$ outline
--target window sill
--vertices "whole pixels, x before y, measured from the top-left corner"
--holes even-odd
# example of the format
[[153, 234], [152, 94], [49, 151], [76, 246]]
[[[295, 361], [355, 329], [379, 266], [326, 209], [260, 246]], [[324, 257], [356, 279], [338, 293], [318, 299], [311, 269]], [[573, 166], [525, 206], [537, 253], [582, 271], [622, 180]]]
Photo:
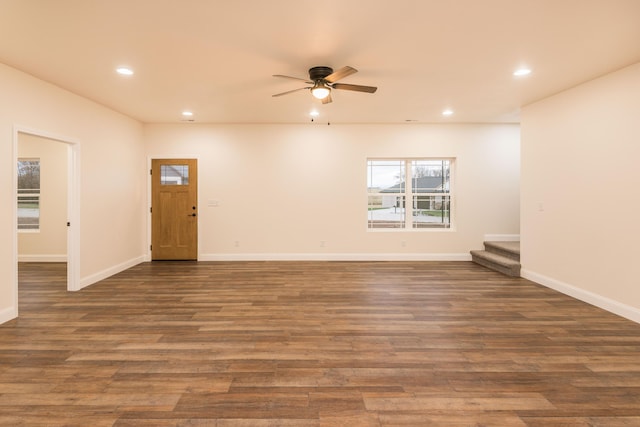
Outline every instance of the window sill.
[[449, 228], [413, 228], [409, 229], [405, 228], [367, 228], [367, 232], [382, 233], [396, 232], [405, 233], [411, 233], [415, 232], [420, 233], [428, 232], [426, 233], [439, 232], [455, 232], [456, 228], [453, 226]]

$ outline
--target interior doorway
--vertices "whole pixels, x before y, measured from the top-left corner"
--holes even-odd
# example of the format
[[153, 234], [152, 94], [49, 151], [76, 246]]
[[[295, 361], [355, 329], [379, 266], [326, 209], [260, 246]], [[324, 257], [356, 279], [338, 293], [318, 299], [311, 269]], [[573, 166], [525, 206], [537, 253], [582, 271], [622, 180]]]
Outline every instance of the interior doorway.
[[68, 157], [69, 145], [35, 135], [20, 133], [18, 144], [17, 209], [18, 233], [18, 260], [25, 263], [36, 262], [67, 262], [67, 255], [68, 181]]
[[[80, 289], [79, 278], [80, 265], [79, 254], [80, 229], [79, 218], [79, 143], [71, 139], [44, 132], [15, 126], [13, 144], [14, 161], [13, 186], [15, 190], [13, 224], [15, 232], [13, 249], [15, 264], [15, 314], [18, 315], [18, 261], [66, 262], [67, 290], [72, 291]], [[47, 191], [46, 195], [40, 191], [19, 192], [18, 176], [20, 167], [24, 167], [26, 161], [32, 168], [38, 162], [43, 181], [41, 189]], [[31, 250], [20, 253], [19, 242], [23, 249], [31, 244]], [[57, 186], [52, 185], [51, 179], [58, 180]], [[46, 244], [39, 253], [37, 246]], [[17, 203], [22, 195], [22, 204]], [[19, 225], [24, 230], [18, 230]]]

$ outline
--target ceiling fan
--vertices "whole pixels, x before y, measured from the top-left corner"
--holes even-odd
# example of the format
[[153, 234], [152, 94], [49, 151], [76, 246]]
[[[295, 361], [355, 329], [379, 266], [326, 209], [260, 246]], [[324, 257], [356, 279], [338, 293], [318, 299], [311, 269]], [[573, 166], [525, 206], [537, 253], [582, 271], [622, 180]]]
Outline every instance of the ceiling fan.
[[277, 97], [302, 90], [310, 90], [313, 96], [318, 99], [324, 104], [332, 102], [331, 93], [331, 89], [346, 90], [370, 93], [375, 93], [378, 87], [338, 83], [337, 81], [357, 72], [354, 67], [346, 66], [334, 72], [331, 67], [323, 66], [317, 66], [309, 69], [309, 79], [288, 76], [284, 75], [272, 75], [278, 77], [304, 81], [304, 82], [313, 86], [304, 87], [272, 95], [273, 97]]

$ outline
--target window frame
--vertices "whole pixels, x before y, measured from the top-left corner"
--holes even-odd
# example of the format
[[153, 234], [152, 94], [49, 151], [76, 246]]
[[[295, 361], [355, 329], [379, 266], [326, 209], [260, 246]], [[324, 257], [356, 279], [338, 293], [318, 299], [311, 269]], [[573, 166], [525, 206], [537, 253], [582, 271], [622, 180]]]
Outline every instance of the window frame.
[[[367, 212], [366, 225], [367, 231], [376, 232], [451, 232], [456, 230], [455, 221], [456, 206], [455, 199], [455, 175], [456, 157], [367, 157], [366, 162], [367, 184], [366, 192], [367, 206]], [[370, 163], [375, 161], [384, 162], [402, 162], [404, 171], [404, 181], [400, 181], [400, 189], [404, 186], [404, 190], [393, 194], [400, 198], [404, 198], [404, 216], [400, 226], [394, 227], [371, 227], [370, 208], [370, 197], [380, 194], [375, 192], [370, 191], [369, 171]], [[413, 175], [412, 164], [417, 161], [445, 161], [449, 162], [448, 168], [449, 172], [448, 189], [448, 193], [422, 193], [413, 191]], [[420, 227], [414, 227], [414, 211], [418, 210], [414, 205], [414, 197], [429, 197], [431, 196], [444, 196], [448, 197], [449, 219], [447, 226]]]

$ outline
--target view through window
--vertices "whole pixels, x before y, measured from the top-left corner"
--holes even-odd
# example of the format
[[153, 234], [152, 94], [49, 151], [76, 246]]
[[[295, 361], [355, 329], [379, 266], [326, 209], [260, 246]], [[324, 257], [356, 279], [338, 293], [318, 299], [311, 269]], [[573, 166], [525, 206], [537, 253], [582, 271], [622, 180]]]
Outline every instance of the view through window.
[[368, 224], [369, 229], [418, 229], [451, 228], [451, 175], [452, 159], [370, 159], [367, 164]]
[[18, 230], [38, 230], [40, 226], [40, 159], [18, 159], [18, 166], [17, 206]]

